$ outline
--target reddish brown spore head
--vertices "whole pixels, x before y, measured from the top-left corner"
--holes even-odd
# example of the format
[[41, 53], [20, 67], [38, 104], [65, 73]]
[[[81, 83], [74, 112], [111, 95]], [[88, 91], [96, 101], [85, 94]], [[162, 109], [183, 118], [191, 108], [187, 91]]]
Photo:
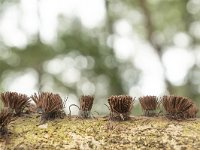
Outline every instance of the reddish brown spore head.
[[130, 113], [133, 105], [134, 100], [131, 96], [123, 95], [119, 95], [117, 96], [112, 96], [108, 98], [108, 102], [110, 106], [111, 113], [110, 118], [112, 120], [128, 120], [129, 118]]
[[36, 103], [37, 107], [41, 112], [42, 110], [41, 123], [47, 122], [45, 121], [49, 120], [52, 120], [56, 118], [63, 118], [64, 113], [63, 112], [62, 110], [64, 106], [61, 98], [59, 94], [55, 94], [48, 92], [42, 92], [37, 94], [35, 93], [32, 97], [33, 101]]
[[163, 96], [162, 98], [162, 102], [163, 106], [168, 114], [169, 117], [175, 119], [181, 119], [192, 118], [196, 117], [198, 110], [196, 106], [192, 101], [191, 99], [185, 97], [177, 96]]
[[4, 92], [6, 93], [1, 93], [1, 99], [4, 105], [4, 107], [7, 107], [13, 110], [14, 110], [15, 115], [20, 116], [23, 111], [23, 109], [29, 105], [30, 99], [27, 95], [18, 93], [16, 92]]
[[156, 110], [158, 106], [158, 98], [155, 96], [142, 96], [144, 97], [140, 97], [139, 100], [143, 110]]
[[94, 99], [94, 96], [87, 95], [83, 95], [82, 97], [81, 95], [80, 102], [80, 110], [85, 111], [91, 111]]

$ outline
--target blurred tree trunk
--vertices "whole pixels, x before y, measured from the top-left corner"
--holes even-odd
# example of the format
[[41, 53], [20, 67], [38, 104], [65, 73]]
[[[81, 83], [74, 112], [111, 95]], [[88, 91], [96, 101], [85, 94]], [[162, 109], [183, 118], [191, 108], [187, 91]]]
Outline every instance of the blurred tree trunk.
[[[112, 74], [111, 80], [112, 88], [113, 86], [116, 91], [111, 91], [113, 95], [114, 94], [124, 94], [124, 92], [122, 83], [121, 79], [122, 80], [119, 73], [118, 72], [118, 67], [116, 67], [110, 70], [112, 71], [111, 75]], [[106, 16], [106, 30], [105, 39], [105, 43], [107, 43], [107, 41], [108, 37], [114, 34], [113, 29], [113, 23], [114, 21], [112, 19], [110, 9], [110, 2], [109, 0], [105, 0]], [[110, 51], [112, 52], [110, 52], [112, 56], [114, 56], [113, 42], [114, 42], [112, 37], [111, 40], [111, 46]], [[113, 57], [114, 58], [116, 59], [116, 57]], [[116, 62], [118, 62], [117, 59]]]
[[42, 66], [38, 66], [36, 69], [36, 70], [38, 74], [38, 80], [37, 87], [39, 92], [43, 91], [42, 90], [43, 85], [42, 84], [42, 73], [43, 75], [42, 71], [43, 73], [42, 69], [43, 71]]
[[[36, 3], [37, 7], [36, 12], [38, 19], [38, 31], [36, 36], [36, 40], [38, 44], [42, 44], [40, 34], [41, 31], [39, 30], [41, 30], [40, 25], [41, 27], [41, 22], [40, 7], [40, 0], [37, 0], [37, 5]], [[36, 67], [36, 70], [38, 74], [38, 84], [37, 85], [39, 93], [41, 91], [43, 86], [42, 83], [42, 76], [43, 72], [42, 65], [40, 65]]]
[[162, 50], [162, 46], [157, 44], [157, 43], [154, 42], [153, 37], [153, 36], [155, 29], [152, 19], [152, 16], [147, 3], [147, 0], [139, 0], [140, 6], [144, 14], [145, 20], [146, 20], [145, 27], [146, 25], [147, 38], [150, 43], [154, 48], [156, 51], [159, 58], [161, 64], [164, 71], [164, 77], [167, 91], [171, 94], [175, 93], [173, 91], [173, 86], [167, 78], [166, 73], [166, 69], [162, 61], [162, 54], [163, 56]]
[[110, 11], [110, 4], [109, 0], [105, 0], [106, 14], [106, 24], [107, 30], [106, 28], [107, 32], [106, 38], [107, 40], [107, 36], [114, 34], [113, 33], [113, 22]]

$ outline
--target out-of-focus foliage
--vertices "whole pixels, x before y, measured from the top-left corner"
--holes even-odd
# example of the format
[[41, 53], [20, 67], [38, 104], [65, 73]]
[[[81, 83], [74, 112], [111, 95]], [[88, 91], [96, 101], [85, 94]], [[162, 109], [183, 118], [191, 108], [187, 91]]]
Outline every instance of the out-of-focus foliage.
[[[78, 97], [83, 94], [94, 94], [99, 100], [96, 104], [105, 103], [106, 96], [113, 94], [127, 94], [132, 86], [137, 85], [140, 78], [140, 71], [130, 60], [121, 60], [116, 57], [113, 46], [107, 42], [114, 36], [119, 36], [114, 29], [115, 23], [121, 19], [126, 20], [131, 26], [134, 31], [143, 39], [149, 42], [156, 52], [160, 59], [160, 63], [163, 64], [162, 59], [163, 54], [166, 48], [174, 45], [173, 38], [177, 33], [182, 32], [188, 35], [191, 40], [188, 49], [198, 50], [200, 37], [196, 36], [194, 26], [195, 24], [199, 23], [200, 15], [200, 9], [192, 6], [199, 5], [198, 0], [150, 0], [139, 0], [135, 1], [131, 0], [105, 0], [106, 14], [105, 20], [100, 26], [90, 29], [83, 26], [77, 18], [71, 19], [64, 16], [58, 17], [59, 23], [57, 31], [57, 39], [55, 43], [47, 44], [41, 38], [40, 33], [31, 36], [27, 46], [23, 48], [13, 47], [4, 43], [3, 40], [0, 40], [0, 72], [1, 84], [0, 89], [5, 91], [4, 83], [7, 77], [11, 75], [11, 77], [20, 76], [24, 72], [29, 71], [34, 72], [38, 82], [37, 86], [38, 90], [48, 90], [57, 91], [63, 93], [72, 93]], [[200, 65], [198, 60], [191, 69], [189, 71], [185, 83], [180, 86], [175, 86], [165, 75], [166, 90], [173, 94], [187, 96], [198, 101], [200, 89], [200, 82], [199, 78], [200, 74]], [[6, 1], [0, 0], [0, 20], [3, 13], [10, 5], [18, 5], [19, 1]], [[53, 70], [57, 70], [55, 62], [60, 62], [65, 69], [61, 71], [51, 71], [50, 64], [55, 64]], [[69, 76], [70, 72], [74, 77], [72, 81]], [[128, 75], [124, 76], [125, 71]], [[161, 66], [165, 69], [164, 65]]]

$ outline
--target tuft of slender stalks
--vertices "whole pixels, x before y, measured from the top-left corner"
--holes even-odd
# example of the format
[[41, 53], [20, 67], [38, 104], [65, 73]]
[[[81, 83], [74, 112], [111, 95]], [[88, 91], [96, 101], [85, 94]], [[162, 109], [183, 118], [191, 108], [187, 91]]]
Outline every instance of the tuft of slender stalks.
[[44, 98], [45, 100], [48, 94], [46, 93], [48, 92], [43, 92], [41, 93], [33, 93], [35, 94], [31, 96], [32, 99], [35, 103], [37, 108], [37, 112], [40, 113], [42, 113], [43, 112], [42, 107], [43, 101], [45, 101]]
[[45, 123], [46, 121], [55, 119], [56, 118], [62, 118], [64, 114], [62, 110], [63, 110], [64, 107], [62, 101], [61, 97], [57, 94], [55, 94], [47, 92], [44, 92], [36, 94], [36, 93], [32, 96], [31, 97], [32, 99], [36, 104], [38, 112], [42, 113], [41, 119], [41, 123]]
[[158, 106], [159, 102], [157, 97], [155, 96], [142, 96], [144, 97], [140, 97], [139, 100], [143, 110], [144, 110], [144, 115], [146, 116], [150, 116], [148, 117], [152, 116], [155, 116], [156, 114], [156, 110]]
[[198, 111], [197, 107], [196, 106], [192, 101], [191, 99], [185, 97], [177, 96], [164, 96], [160, 99], [162, 99], [162, 104], [167, 113], [166, 116], [172, 119], [180, 119], [195, 118]]
[[83, 95], [82, 97], [81, 95], [80, 101], [80, 105], [79, 116], [82, 118], [90, 118], [91, 116], [91, 111], [94, 99], [94, 96], [87, 95]]
[[122, 121], [129, 120], [130, 118], [130, 113], [133, 106], [134, 99], [130, 96], [124, 95], [119, 95], [117, 96], [112, 96], [108, 98], [108, 102], [110, 107], [110, 120], [117, 121]]
[[8, 108], [3, 108], [0, 113], [0, 138], [2, 138], [6, 140], [6, 141], [8, 140], [8, 136], [9, 132], [8, 131], [7, 126], [11, 121], [13, 115], [12, 111]]
[[16, 116], [20, 116], [22, 113], [25, 107], [28, 107], [30, 100], [30, 99], [27, 95], [18, 93], [16, 92], [4, 92], [6, 93], [1, 93], [1, 99], [4, 105], [4, 107], [7, 107], [13, 110], [14, 111], [14, 115]]

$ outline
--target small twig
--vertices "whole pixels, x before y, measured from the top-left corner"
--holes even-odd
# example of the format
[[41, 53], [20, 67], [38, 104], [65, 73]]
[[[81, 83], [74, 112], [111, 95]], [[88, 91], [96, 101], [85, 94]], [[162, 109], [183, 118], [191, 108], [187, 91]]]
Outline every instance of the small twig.
[[[97, 119], [94, 115], [95, 114], [91, 113], [92, 118]], [[98, 115], [100, 114], [96, 111], [93, 112], [96, 113]]]
[[68, 99], [68, 97], [64, 99], [64, 102], [62, 102], [63, 106], [63, 108], [66, 108], [66, 103]]
[[98, 116], [99, 114], [99, 112], [95, 111], [94, 111]]

